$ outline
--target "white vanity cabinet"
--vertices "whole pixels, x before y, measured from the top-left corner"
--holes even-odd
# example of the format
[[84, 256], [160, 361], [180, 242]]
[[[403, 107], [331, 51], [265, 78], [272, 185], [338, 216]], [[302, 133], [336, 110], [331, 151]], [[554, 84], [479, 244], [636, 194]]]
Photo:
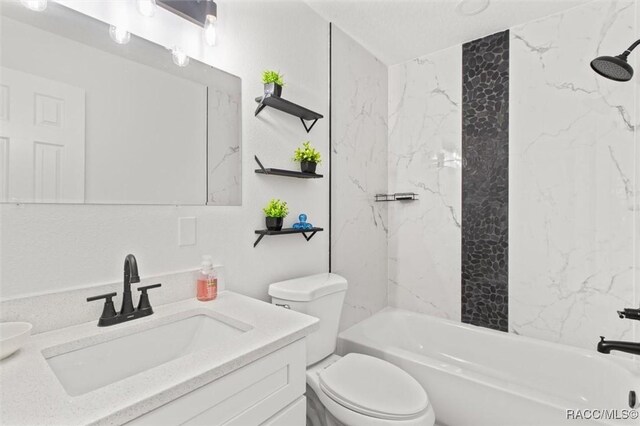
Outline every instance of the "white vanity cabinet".
[[303, 426], [305, 422], [306, 407], [304, 395], [306, 382], [306, 354], [305, 339], [300, 339], [251, 363], [158, 408], [128, 423], [128, 425], [172, 426], [179, 425], [212, 425], [257, 426], [261, 425], [278, 426]]

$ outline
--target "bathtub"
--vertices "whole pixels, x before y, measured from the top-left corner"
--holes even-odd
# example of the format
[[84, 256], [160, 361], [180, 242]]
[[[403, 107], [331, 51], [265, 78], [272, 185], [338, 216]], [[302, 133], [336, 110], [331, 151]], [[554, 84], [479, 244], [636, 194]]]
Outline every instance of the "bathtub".
[[636, 416], [638, 411], [630, 409], [628, 403], [629, 391], [634, 390], [640, 400], [640, 377], [631, 360], [581, 349], [487, 329], [393, 308], [387, 308], [341, 333], [338, 340], [338, 353], [343, 354], [354, 352], [367, 354], [387, 360], [404, 369], [420, 382], [427, 392], [436, 414], [437, 424], [442, 426], [597, 425], [615, 425], [640, 424]]

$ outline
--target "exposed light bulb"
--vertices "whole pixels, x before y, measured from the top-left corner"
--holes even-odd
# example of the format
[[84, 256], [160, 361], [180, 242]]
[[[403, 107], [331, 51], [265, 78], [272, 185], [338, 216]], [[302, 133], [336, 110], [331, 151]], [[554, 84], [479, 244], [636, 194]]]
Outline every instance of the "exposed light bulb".
[[129, 32], [122, 28], [117, 26], [111, 25], [109, 30], [109, 34], [112, 40], [117, 43], [122, 45], [127, 44], [130, 40], [131, 36]]
[[157, 7], [156, 0], [136, 0], [138, 10], [140, 14], [146, 17], [152, 17], [155, 13]]
[[47, 7], [47, 0], [21, 0], [21, 4], [27, 8], [31, 10], [40, 12], [45, 10]]
[[173, 61], [177, 66], [182, 67], [186, 67], [189, 63], [189, 57], [183, 50], [178, 47], [176, 47], [172, 49], [172, 55]]
[[217, 18], [213, 15], [207, 15], [205, 22], [204, 29], [204, 38], [206, 43], [210, 46], [214, 46], [216, 43], [216, 24]]

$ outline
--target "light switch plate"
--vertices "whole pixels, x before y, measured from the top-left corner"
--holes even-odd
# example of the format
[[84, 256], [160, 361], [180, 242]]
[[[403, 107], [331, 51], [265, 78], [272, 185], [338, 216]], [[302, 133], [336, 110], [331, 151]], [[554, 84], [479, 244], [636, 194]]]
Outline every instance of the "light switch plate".
[[178, 245], [182, 247], [183, 246], [189, 246], [196, 245], [196, 217], [179, 217], [178, 235]]

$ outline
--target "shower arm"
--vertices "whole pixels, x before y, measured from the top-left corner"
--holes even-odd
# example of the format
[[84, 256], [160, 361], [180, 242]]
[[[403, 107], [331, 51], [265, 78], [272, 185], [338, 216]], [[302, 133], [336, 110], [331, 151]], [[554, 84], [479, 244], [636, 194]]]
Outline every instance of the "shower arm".
[[619, 56], [626, 58], [627, 58], [630, 53], [639, 45], [640, 45], [640, 39], [638, 40], [637, 40]]

